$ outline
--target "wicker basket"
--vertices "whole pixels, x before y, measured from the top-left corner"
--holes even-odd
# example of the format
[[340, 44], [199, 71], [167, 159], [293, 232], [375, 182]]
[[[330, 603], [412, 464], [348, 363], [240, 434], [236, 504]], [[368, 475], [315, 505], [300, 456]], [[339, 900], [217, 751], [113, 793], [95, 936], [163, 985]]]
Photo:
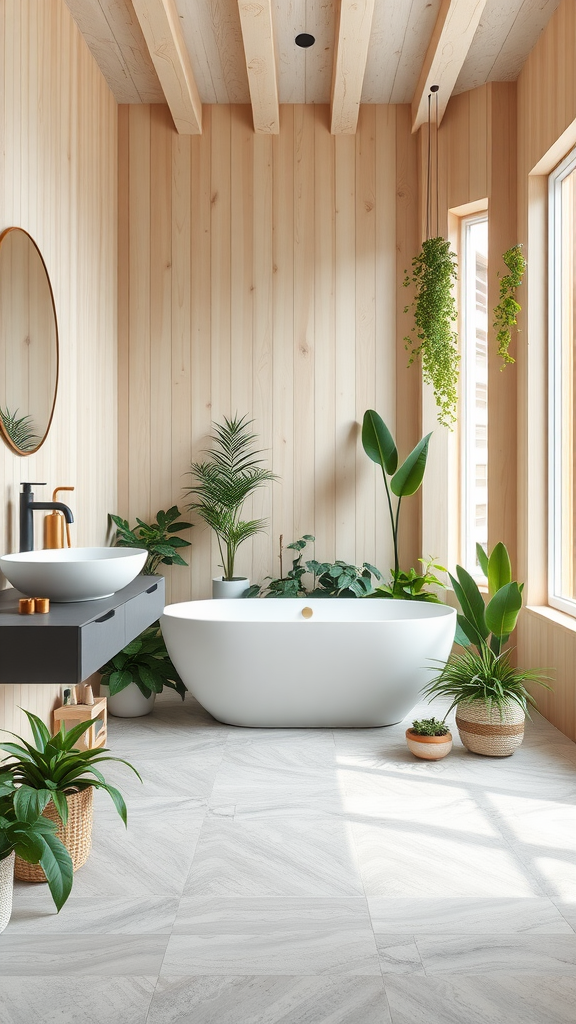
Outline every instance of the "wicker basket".
[[472, 752], [488, 756], [502, 757], [509, 756], [521, 745], [524, 735], [525, 712], [513, 701], [505, 702], [501, 712], [495, 704], [490, 707], [483, 701], [473, 701], [468, 703], [459, 703], [456, 712], [456, 722], [463, 745]]
[[13, 851], [9, 856], [0, 860], [0, 933], [5, 929], [9, 922], [12, 910], [14, 865], [15, 855]]
[[[58, 824], [57, 836], [61, 840], [71, 856], [74, 872], [85, 863], [91, 850], [91, 840], [93, 813], [93, 787], [90, 786], [79, 792], [67, 794], [68, 810], [68, 823], [63, 827], [52, 799], [43, 812], [44, 816]], [[39, 864], [31, 864], [16, 856], [15, 867], [15, 878], [22, 881], [39, 882], [45, 882], [46, 878], [43, 870]]]

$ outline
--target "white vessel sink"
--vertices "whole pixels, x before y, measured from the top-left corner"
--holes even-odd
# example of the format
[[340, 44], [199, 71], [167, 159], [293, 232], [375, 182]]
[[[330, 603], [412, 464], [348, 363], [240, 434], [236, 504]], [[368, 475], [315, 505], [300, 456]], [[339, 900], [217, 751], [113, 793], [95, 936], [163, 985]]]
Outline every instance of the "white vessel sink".
[[146, 549], [97, 547], [87, 547], [72, 549], [52, 549], [18, 553], [0, 557], [0, 570], [17, 590], [30, 597], [46, 597], [55, 602], [66, 603], [99, 599], [110, 596], [128, 585], [139, 573], [145, 564], [147, 553]]

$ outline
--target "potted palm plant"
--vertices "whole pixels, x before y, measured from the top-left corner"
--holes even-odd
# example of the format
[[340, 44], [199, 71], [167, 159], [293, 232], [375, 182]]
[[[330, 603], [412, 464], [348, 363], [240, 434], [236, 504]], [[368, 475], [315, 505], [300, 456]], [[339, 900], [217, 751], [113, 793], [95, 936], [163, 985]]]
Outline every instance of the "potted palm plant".
[[17, 791], [11, 772], [1, 771], [0, 776], [0, 933], [9, 923], [12, 907], [14, 865], [16, 854], [26, 863], [39, 864], [45, 875], [56, 907], [59, 912], [69, 895], [72, 887], [73, 869], [70, 855], [56, 834], [57, 827], [54, 822], [33, 810], [27, 812], [25, 817], [19, 817], [14, 808], [14, 798]]
[[140, 717], [149, 713], [153, 710], [156, 694], [161, 692], [164, 687], [175, 689], [184, 701], [186, 689], [169, 657], [158, 621], [145, 630], [101, 668], [101, 694], [107, 697], [108, 712], [117, 717]]
[[[123, 759], [109, 756], [106, 747], [81, 751], [73, 747], [79, 738], [93, 723], [89, 721], [80, 723], [67, 731], [63, 722], [58, 733], [52, 737], [46, 725], [31, 712], [25, 711], [33, 734], [33, 745], [16, 735], [17, 743], [1, 743], [0, 748], [9, 755], [3, 759], [3, 772], [10, 776], [16, 788], [13, 797], [13, 809], [19, 821], [35, 821], [41, 814], [56, 825], [56, 834], [70, 853], [74, 872], [86, 862], [91, 846], [93, 792], [95, 788], [102, 789], [109, 794], [123, 822], [127, 825], [127, 809], [121, 793], [105, 781], [98, 766], [104, 761], [118, 761], [128, 766], [140, 778], [135, 768]], [[32, 863], [17, 852], [15, 870], [16, 878], [29, 881], [47, 881], [42, 862]]]
[[477, 583], [462, 566], [457, 566], [457, 577], [449, 576], [461, 609], [456, 634], [456, 643], [464, 648], [463, 652], [452, 654], [437, 676], [429, 684], [423, 693], [431, 699], [438, 697], [449, 698], [451, 702], [447, 713], [456, 707], [456, 722], [462, 742], [471, 752], [492, 756], [510, 756], [523, 741], [525, 718], [531, 708], [537, 708], [536, 701], [527, 688], [527, 683], [537, 683], [550, 690], [539, 672], [518, 670], [511, 662], [510, 651], [503, 649], [515, 627], [522, 604], [523, 585], [513, 581], [509, 556], [505, 544], [497, 543], [489, 557], [478, 544], [477, 552], [480, 565], [488, 580], [489, 600], [486, 605]]
[[237, 415], [229, 419], [225, 416], [222, 424], [215, 424], [212, 447], [204, 453], [208, 457], [203, 461], [191, 463], [193, 486], [186, 491], [193, 499], [186, 508], [194, 512], [215, 532], [224, 575], [213, 580], [213, 598], [241, 598], [249, 588], [250, 582], [247, 578], [235, 576], [235, 561], [238, 549], [246, 540], [263, 531], [268, 523], [265, 519], [241, 520], [242, 506], [264, 482], [274, 480], [276, 475], [262, 467], [261, 451], [253, 447], [257, 436], [249, 430], [254, 421]]

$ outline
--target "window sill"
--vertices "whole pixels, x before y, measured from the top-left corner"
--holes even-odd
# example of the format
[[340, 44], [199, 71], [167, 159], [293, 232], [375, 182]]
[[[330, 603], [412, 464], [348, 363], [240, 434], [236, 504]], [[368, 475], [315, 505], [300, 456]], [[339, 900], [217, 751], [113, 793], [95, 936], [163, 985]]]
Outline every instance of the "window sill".
[[576, 634], [576, 617], [556, 609], [550, 606], [527, 606], [526, 610], [529, 614], [541, 619], [545, 619], [554, 625], [572, 634]]

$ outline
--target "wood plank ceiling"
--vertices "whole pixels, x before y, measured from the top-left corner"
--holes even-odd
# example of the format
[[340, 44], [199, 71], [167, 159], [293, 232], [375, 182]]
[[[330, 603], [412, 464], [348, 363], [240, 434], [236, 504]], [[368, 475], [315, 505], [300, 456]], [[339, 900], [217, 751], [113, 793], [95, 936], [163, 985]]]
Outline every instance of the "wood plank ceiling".
[[[205, 104], [252, 103], [255, 132], [273, 134], [279, 130], [278, 103], [331, 103], [331, 130], [335, 133], [354, 133], [360, 103], [412, 103], [414, 131], [423, 121], [430, 75], [439, 77], [441, 117], [451, 94], [457, 94], [491, 81], [515, 81], [525, 60], [561, 0], [297, 0], [65, 0], [119, 104], [168, 102], [179, 132], [201, 132], [198, 100]], [[308, 49], [295, 45], [295, 36], [309, 32], [316, 40]]]

